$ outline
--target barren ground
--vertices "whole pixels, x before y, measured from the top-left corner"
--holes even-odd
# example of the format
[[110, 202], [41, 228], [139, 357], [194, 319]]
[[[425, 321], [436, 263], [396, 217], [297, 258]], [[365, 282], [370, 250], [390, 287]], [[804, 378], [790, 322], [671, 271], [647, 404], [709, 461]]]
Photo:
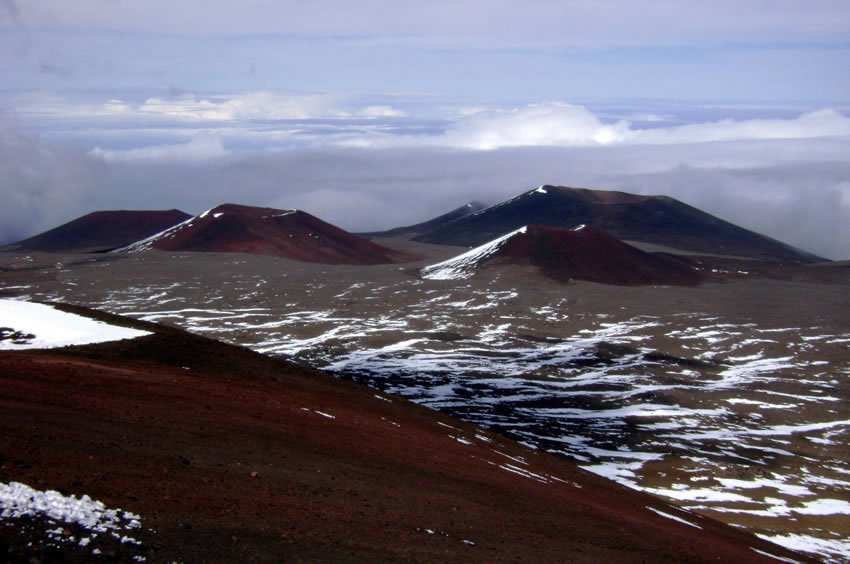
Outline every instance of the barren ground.
[[850, 558], [850, 452], [850, 271], [844, 267], [784, 267], [716, 258], [703, 266], [711, 281], [696, 288], [607, 286], [589, 283], [555, 284], [526, 269], [493, 270], [480, 277], [458, 282], [419, 280], [415, 267], [452, 256], [460, 250], [395, 242], [430, 258], [417, 264], [361, 267], [310, 265], [266, 257], [214, 254], [109, 256], [7, 255], [0, 278], [5, 294], [76, 303], [177, 326], [311, 366], [397, 394], [574, 461], [591, 470], [701, 513], [823, 557]]
[[89, 496], [138, 515], [142, 526], [132, 534], [141, 544], [121, 544], [104, 535], [83, 546], [77, 541], [90, 533], [67, 526], [63, 540], [45, 543], [40, 538], [46, 523], [6, 520], [0, 523], [0, 552], [6, 561], [79, 561], [106, 560], [274, 562], [281, 561], [656, 561], [763, 560], [762, 553], [793, 556], [756, 538], [695, 515], [680, 512], [652, 498], [580, 470], [562, 458], [543, 454], [403, 400], [241, 349], [168, 329], [137, 339], [51, 351], [0, 352], [0, 482], [22, 482], [36, 488]]

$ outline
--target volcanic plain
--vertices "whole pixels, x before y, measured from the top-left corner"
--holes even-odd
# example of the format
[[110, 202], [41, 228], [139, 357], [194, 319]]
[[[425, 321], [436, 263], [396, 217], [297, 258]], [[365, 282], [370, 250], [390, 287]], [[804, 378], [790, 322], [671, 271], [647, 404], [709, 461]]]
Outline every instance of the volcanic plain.
[[59, 523], [56, 531], [35, 517], [0, 521], [0, 547], [5, 561], [50, 562], [129, 561], [173, 562], [386, 561], [709, 561], [714, 560], [765, 561], [796, 556], [745, 533], [669, 506], [651, 496], [625, 488], [581, 470], [562, 458], [551, 456], [401, 399], [289, 363], [174, 329], [125, 320], [66, 306], [67, 310], [148, 331], [148, 335], [126, 340], [53, 350], [0, 352], [2, 481], [51, 492], [52, 498], [82, 493], [133, 519], [124, 532], [90, 530], [87, 523]]
[[[453, 257], [466, 249], [384, 240], [382, 244], [425, 257], [416, 263], [365, 266], [311, 264], [278, 258], [226, 253], [166, 253], [79, 255], [5, 255], [1, 277], [4, 296], [73, 303], [182, 328], [371, 386], [378, 392], [397, 395], [578, 464], [591, 471], [698, 513], [739, 527], [820, 558], [847, 558], [850, 458], [846, 447], [850, 428], [849, 271], [835, 266], [785, 266], [728, 259], [703, 260], [700, 268], [707, 281], [697, 287], [651, 286], [623, 287], [588, 282], [558, 283], [529, 266], [488, 269], [467, 280], [427, 280], [420, 277], [419, 268]], [[194, 456], [207, 457], [196, 477], [201, 485], [215, 464], [225, 464], [230, 472], [269, 472], [268, 467], [233, 466], [249, 456], [202, 453], [190, 445], [215, 419], [235, 406], [223, 404], [204, 414], [192, 437], [174, 438]], [[323, 406], [305, 403], [306, 412], [293, 414], [317, 424], [356, 420], [354, 412], [325, 421]], [[484, 542], [424, 519], [407, 527], [451, 532], [451, 542]], [[162, 394], [151, 423], [179, 417]], [[383, 557], [444, 558], [430, 550], [374, 555]], [[445, 431], [465, 441], [475, 436], [471, 428], [448, 423], [464, 432]], [[180, 461], [175, 457], [157, 471], [171, 473]], [[46, 449], [49, 439], [27, 449], [31, 454]], [[295, 553], [309, 558], [320, 553], [301, 547]], [[268, 482], [245, 478], [251, 489]], [[124, 442], [113, 438], [116, 459]], [[265, 445], [270, 449], [279, 438], [269, 434]], [[155, 449], [155, 445], [139, 439], [139, 448]], [[250, 420], [248, 405], [239, 420]], [[202, 386], [202, 375], [190, 387]]]

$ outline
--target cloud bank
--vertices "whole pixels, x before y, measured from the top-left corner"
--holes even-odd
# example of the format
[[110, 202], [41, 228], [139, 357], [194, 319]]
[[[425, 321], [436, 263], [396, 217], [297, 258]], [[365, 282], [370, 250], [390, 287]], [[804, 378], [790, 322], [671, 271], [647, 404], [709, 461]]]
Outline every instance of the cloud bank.
[[795, 139], [840, 136], [850, 136], [850, 118], [832, 109], [826, 109], [805, 113], [794, 119], [755, 119], [739, 121], [732, 120], [648, 129], [635, 129], [627, 119], [606, 124], [584, 107], [557, 102], [536, 104], [515, 109], [479, 112], [460, 120], [440, 139], [432, 140], [440, 144], [484, 150], [508, 147], [537, 146], [587, 146], [591, 145], [695, 143], [755, 139]]
[[[839, 138], [850, 139], [850, 116], [831, 108], [809, 111], [787, 118], [727, 119], [667, 126], [666, 120], [653, 114], [642, 116], [638, 123], [628, 119], [604, 120], [586, 107], [555, 101], [505, 109], [476, 109], [458, 108], [453, 118], [441, 120], [439, 129], [424, 133], [414, 131], [416, 122], [404, 119], [408, 113], [386, 105], [342, 108], [329, 105], [325, 96], [283, 97], [259, 93], [228, 97], [216, 102], [187, 95], [174, 100], [149, 99], [135, 107], [117, 100], [109, 100], [100, 107], [72, 110], [67, 114], [76, 116], [87, 111], [92, 119], [122, 115], [138, 124], [149, 118], [170, 120], [176, 131], [189, 125], [198, 129], [183, 131], [184, 143], [124, 150], [97, 149], [92, 153], [108, 160], [131, 160], [137, 158], [196, 159], [203, 154], [215, 158], [225, 153], [220, 141], [236, 146], [244, 142], [258, 143], [265, 140], [268, 146], [283, 148], [330, 146], [370, 148], [441, 147], [483, 151], [519, 147], [569, 147], [670, 145], [752, 140]], [[218, 146], [210, 144], [212, 138], [218, 139]]]
[[257, 120], [300, 120], [304, 119], [389, 118], [405, 117], [407, 113], [388, 104], [361, 104], [355, 99], [341, 95], [320, 93], [305, 94], [258, 91], [225, 94], [197, 95], [190, 93], [177, 93], [173, 95], [147, 97], [140, 104], [118, 98], [110, 98], [102, 102], [92, 101], [82, 102], [67, 100], [63, 96], [40, 91], [12, 97], [11, 102], [19, 113], [26, 116], [56, 119], [83, 118], [94, 121], [119, 119], [139, 121], [151, 121], [162, 120], [175, 123], [203, 123], [216, 124]]
[[76, 149], [59, 148], [44, 142], [36, 136], [23, 132], [16, 120], [0, 113], [0, 179], [0, 200], [4, 203], [0, 208], [0, 241], [9, 241], [34, 233], [42, 228], [67, 220], [69, 211], [82, 209], [92, 204], [93, 189], [104, 172], [104, 164]]
[[211, 159], [223, 157], [231, 153], [223, 145], [220, 137], [214, 133], [202, 132], [194, 136], [186, 143], [154, 145], [146, 147], [122, 150], [107, 150], [96, 148], [90, 151], [88, 155], [108, 161], [141, 161], [180, 162], [201, 162]]
[[258, 119], [268, 120], [283, 119], [340, 118], [355, 115], [359, 117], [383, 117], [404, 115], [404, 113], [387, 106], [373, 106], [357, 109], [352, 112], [338, 107], [343, 101], [340, 97], [319, 94], [287, 95], [263, 91], [234, 95], [223, 95], [199, 98], [189, 94], [169, 99], [157, 98], [149, 98], [135, 110], [128, 106], [126, 111], [140, 116], [151, 115], [196, 121], [232, 121]]

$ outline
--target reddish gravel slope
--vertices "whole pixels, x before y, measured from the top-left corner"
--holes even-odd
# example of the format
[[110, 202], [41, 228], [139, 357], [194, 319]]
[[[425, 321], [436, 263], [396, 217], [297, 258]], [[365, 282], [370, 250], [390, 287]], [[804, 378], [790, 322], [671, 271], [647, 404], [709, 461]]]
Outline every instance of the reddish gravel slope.
[[236, 252], [283, 257], [301, 261], [331, 264], [379, 264], [401, 262], [412, 258], [352, 234], [300, 210], [283, 210], [228, 204], [224, 204], [208, 211], [158, 235], [126, 247], [127, 252], [154, 249], [172, 251], [215, 252]]
[[644, 252], [592, 227], [584, 227], [577, 229], [567, 229], [543, 226], [530, 226], [525, 233], [511, 238], [494, 258], [502, 257], [531, 264], [540, 268], [544, 274], [558, 280], [578, 279], [609, 284], [628, 285], [664, 284], [669, 285], [697, 285], [701, 280], [701, 275], [682, 260]]
[[535, 267], [545, 276], [559, 281], [582, 280], [615, 285], [698, 285], [703, 279], [702, 275], [690, 265], [687, 259], [642, 251], [592, 227], [583, 226], [573, 229], [535, 225], [530, 225], [447, 261], [422, 269], [426, 278], [468, 278], [483, 269], [507, 265], [529, 265]]
[[[67, 494], [87, 494], [108, 504], [138, 513], [147, 532], [138, 533], [144, 555], [152, 562], [409, 561], [637, 562], [770, 561], [749, 547], [778, 555], [800, 557], [721, 524], [678, 511], [649, 496], [586, 473], [565, 460], [537, 452], [403, 400], [238, 348], [159, 326], [154, 335], [127, 341], [52, 351], [0, 353], [0, 482], [19, 481], [40, 489], [53, 488]], [[45, 555], [27, 544], [33, 536], [6, 522], [0, 529], [0, 559], [24, 560]], [[86, 561], [91, 558], [81, 547], [53, 554], [55, 561]], [[688, 525], [647, 510], [647, 505], [694, 524]], [[123, 560], [132, 553], [120, 545], [109, 557]], [[150, 329], [151, 324], [127, 323]]]

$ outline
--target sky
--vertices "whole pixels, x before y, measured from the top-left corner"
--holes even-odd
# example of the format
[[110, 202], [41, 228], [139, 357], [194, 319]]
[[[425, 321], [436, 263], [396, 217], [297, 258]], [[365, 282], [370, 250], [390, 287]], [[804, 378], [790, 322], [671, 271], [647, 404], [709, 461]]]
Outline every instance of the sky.
[[0, 242], [20, 239], [97, 209], [182, 209], [193, 214], [224, 202], [303, 209], [352, 231], [369, 231], [422, 221], [475, 199], [490, 204], [545, 183], [670, 195], [736, 223], [829, 258], [850, 259], [850, 13], [846, 0], [643, 0], [482, 0], [413, 2], [402, 0], [145, 0], [0, 0], [0, 197]]

